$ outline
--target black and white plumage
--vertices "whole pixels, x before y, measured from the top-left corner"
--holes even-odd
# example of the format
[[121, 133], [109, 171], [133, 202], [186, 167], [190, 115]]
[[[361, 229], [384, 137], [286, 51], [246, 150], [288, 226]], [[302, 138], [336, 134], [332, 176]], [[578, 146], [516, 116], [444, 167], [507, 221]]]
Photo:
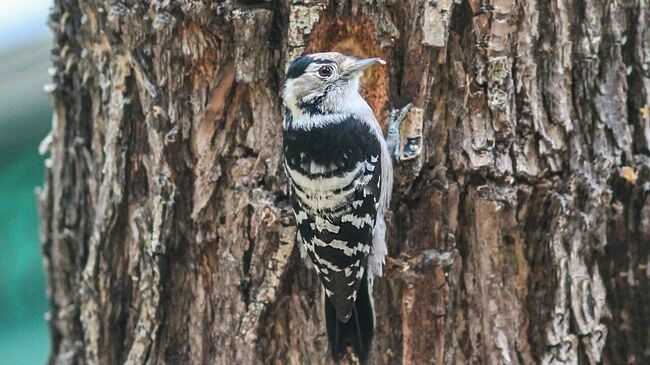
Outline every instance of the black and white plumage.
[[284, 164], [290, 183], [291, 200], [295, 215], [302, 252], [308, 255], [323, 284], [325, 292], [327, 330], [334, 357], [338, 358], [346, 352], [348, 344], [352, 344], [362, 361], [366, 358], [370, 349], [374, 324], [371, 289], [374, 277], [381, 276], [386, 253], [384, 214], [388, 206], [392, 184], [392, 170], [391, 161], [383, 135], [371, 109], [359, 93], [359, 79], [365, 69], [381, 59], [358, 59], [333, 52], [303, 56], [293, 61], [288, 69], [284, 95], [284, 100], [287, 110], [284, 122]]

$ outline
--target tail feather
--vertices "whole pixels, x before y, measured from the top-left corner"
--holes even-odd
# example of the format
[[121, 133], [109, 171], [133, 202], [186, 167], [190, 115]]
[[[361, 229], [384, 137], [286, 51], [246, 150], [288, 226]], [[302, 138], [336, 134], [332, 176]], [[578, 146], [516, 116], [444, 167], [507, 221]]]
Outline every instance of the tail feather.
[[347, 352], [347, 348], [350, 344], [362, 363], [366, 363], [371, 347], [374, 329], [374, 316], [370, 290], [368, 284], [366, 274], [363, 275], [358, 292], [356, 301], [353, 306], [351, 318], [346, 322], [342, 322], [337, 319], [335, 308], [329, 298], [325, 298], [325, 311], [327, 332], [333, 358], [337, 361], [341, 359]]

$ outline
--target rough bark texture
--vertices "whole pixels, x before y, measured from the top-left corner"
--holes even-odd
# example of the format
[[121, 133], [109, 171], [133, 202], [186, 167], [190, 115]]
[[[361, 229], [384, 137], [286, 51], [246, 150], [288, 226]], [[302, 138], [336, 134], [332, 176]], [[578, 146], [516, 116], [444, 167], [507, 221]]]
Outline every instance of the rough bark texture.
[[286, 61], [306, 51], [335, 50], [359, 56], [381, 56], [389, 62], [386, 68], [374, 68], [364, 80], [364, 92], [386, 129], [390, 113], [412, 102], [407, 133], [422, 134], [422, 154], [398, 166], [389, 225], [388, 274], [375, 285], [377, 320], [373, 364], [650, 364], [650, 5], [647, 0], [412, 0], [339, 1], [317, 0], [252, 1], [164, 0], [56, 0], [50, 21], [54, 34], [52, 95], [54, 114], [46, 181], [39, 193], [43, 246], [51, 306], [52, 364], [329, 364], [319, 282], [298, 258], [285, 178], [280, 163], [282, 105], [280, 97]]

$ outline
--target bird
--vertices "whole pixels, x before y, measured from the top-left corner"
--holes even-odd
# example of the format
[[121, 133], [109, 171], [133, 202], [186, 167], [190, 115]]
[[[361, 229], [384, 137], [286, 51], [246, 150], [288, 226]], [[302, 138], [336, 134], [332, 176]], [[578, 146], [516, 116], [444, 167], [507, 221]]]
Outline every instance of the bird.
[[294, 212], [301, 255], [315, 270], [324, 288], [325, 322], [332, 357], [338, 361], [348, 353], [348, 346], [352, 347], [359, 360], [364, 363], [370, 354], [375, 322], [372, 292], [374, 278], [382, 276], [387, 251], [385, 214], [389, 207], [393, 178], [392, 161], [381, 129], [371, 108], [359, 92], [361, 78], [364, 71], [376, 64], [386, 64], [381, 58], [357, 58], [336, 52], [324, 52], [300, 56], [289, 63], [283, 93], [283, 102], [286, 108], [283, 124], [283, 164], [288, 180], [290, 202]]

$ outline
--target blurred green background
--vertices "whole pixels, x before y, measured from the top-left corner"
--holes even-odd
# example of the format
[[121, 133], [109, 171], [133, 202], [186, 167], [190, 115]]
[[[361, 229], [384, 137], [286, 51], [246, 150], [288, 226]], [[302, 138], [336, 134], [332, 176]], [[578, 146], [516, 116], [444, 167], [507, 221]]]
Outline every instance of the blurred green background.
[[44, 173], [43, 162], [45, 157], [38, 154], [38, 145], [49, 131], [51, 122], [51, 108], [42, 86], [50, 80], [48, 76], [50, 39], [46, 23], [51, 0], [25, 0], [18, 2], [11, 0], [0, 0], [0, 332], [0, 365], [45, 364], [49, 350], [49, 331], [44, 318], [47, 311], [47, 303], [39, 237], [39, 223], [35, 200], [35, 187], [42, 185]]

